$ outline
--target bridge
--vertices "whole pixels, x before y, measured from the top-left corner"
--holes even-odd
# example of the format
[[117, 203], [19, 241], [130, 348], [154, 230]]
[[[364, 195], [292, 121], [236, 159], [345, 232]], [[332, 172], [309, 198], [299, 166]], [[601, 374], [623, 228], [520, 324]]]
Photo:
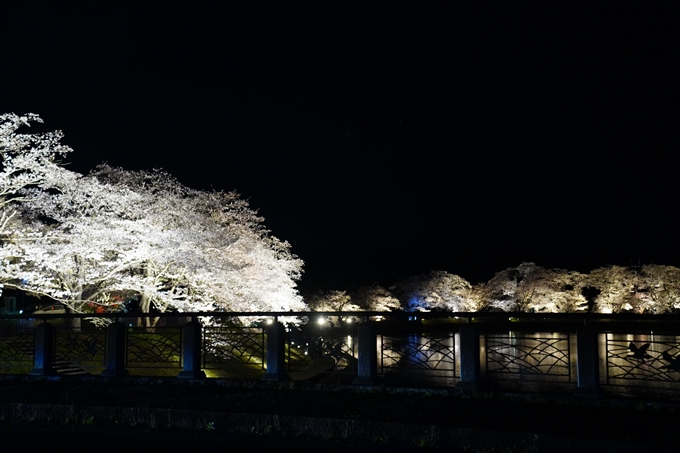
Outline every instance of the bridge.
[[[334, 382], [373, 386], [378, 384], [415, 387], [446, 387], [469, 391], [489, 389], [529, 392], [566, 393], [592, 398], [607, 394], [677, 400], [680, 392], [680, 315], [633, 315], [494, 313], [316, 312], [208, 312], [204, 313], [11, 315], [0, 316], [0, 374], [43, 376], [79, 374], [109, 377], [138, 376], [142, 377], [171, 376], [181, 379], [255, 379], [278, 381]], [[105, 327], [95, 327], [92, 319], [109, 324]]]

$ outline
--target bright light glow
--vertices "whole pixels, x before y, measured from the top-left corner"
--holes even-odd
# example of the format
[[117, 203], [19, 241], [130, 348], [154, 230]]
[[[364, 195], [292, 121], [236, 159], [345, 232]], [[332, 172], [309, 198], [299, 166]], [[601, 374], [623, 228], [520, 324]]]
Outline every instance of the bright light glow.
[[317, 321], [317, 322], [319, 325], [323, 325], [325, 323], [325, 319], [323, 318], [319, 318]]
[[273, 320], [271, 319], [267, 319], [266, 322], [267, 325], [269, 325], [273, 324]]

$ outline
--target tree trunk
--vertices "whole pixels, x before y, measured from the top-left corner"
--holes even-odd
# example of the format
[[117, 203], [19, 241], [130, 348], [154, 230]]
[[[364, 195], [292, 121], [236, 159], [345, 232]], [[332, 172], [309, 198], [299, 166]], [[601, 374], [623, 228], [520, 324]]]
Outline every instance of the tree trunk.
[[[143, 314], [150, 314], [151, 298], [146, 294], [142, 294], [140, 302], [140, 309]], [[145, 316], [141, 316], [138, 320], [138, 326], [147, 327], [152, 327], [149, 318]], [[150, 266], [148, 263], [144, 263], [145, 278], [149, 279], [152, 274]]]

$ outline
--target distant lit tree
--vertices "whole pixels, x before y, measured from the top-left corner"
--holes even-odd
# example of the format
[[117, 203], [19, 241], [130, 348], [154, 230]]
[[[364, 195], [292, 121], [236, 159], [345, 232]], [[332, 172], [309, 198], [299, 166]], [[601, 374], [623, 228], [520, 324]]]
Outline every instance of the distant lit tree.
[[585, 276], [577, 272], [560, 269], [547, 269], [532, 263], [523, 263], [514, 268], [509, 268], [499, 272], [487, 283], [479, 286], [477, 290], [480, 294], [481, 304], [489, 308], [505, 311], [562, 313], [587, 310], [587, 301], [583, 294], [583, 289], [588, 283]]
[[[353, 302], [351, 296], [346, 291], [334, 290], [328, 291], [321, 291], [306, 298], [305, 300], [310, 310], [318, 312], [338, 312], [342, 311], [349, 312], [353, 312], [360, 311], [361, 308]], [[332, 316], [325, 319], [326, 324], [332, 326], [336, 326], [340, 325], [340, 321], [339, 317]], [[356, 320], [354, 317], [350, 320]]]
[[596, 288], [599, 292], [595, 300], [595, 311], [601, 313], [616, 313], [626, 309], [627, 304], [633, 299], [636, 289], [639, 285], [639, 276], [628, 267], [616, 266], [611, 266], [590, 271], [588, 278], [591, 287]]
[[471, 284], [460, 276], [441, 271], [432, 271], [429, 273], [408, 278], [396, 283], [391, 289], [400, 301], [402, 306], [411, 311], [427, 311], [436, 310], [457, 312], [476, 311], [477, 307]]
[[594, 270], [588, 276], [590, 285], [598, 290], [598, 294], [595, 300], [597, 312], [606, 313], [618, 313], [623, 312], [660, 314], [667, 313], [680, 309], [680, 269], [672, 266], [652, 265], [643, 265], [640, 269], [618, 266], [611, 266]]
[[352, 293], [352, 301], [359, 306], [362, 310], [371, 311], [392, 311], [400, 308], [401, 304], [399, 300], [391, 294], [389, 290], [376, 283], [361, 287]]
[[359, 311], [360, 307], [352, 302], [352, 297], [345, 291], [331, 290], [329, 291], [322, 291], [307, 298], [306, 300], [307, 304], [311, 310], [324, 312], [347, 311]]
[[644, 285], [638, 292], [638, 300], [641, 302], [635, 307], [630, 308], [645, 313], [666, 313], [677, 312], [680, 308], [680, 270], [678, 267], [651, 264], [642, 266], [641, 273]]

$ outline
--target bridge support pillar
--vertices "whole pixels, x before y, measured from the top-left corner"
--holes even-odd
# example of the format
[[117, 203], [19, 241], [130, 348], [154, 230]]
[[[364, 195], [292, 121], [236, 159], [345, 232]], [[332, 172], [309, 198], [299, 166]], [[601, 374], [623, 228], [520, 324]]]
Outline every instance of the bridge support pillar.
[[589, 326], [584, 326], [577, 329], [577, 387], [574, 391], [574, 396], [590, 398], [604, 396], [604, 390], [600, 387], [599, 376], [599, 366], [598, 337], [597, 332]]
[[284, 381], [288, 381], [289, 377], [285, 371], [285, 328], [281, 322], [275, 322], [268, 326], [266, 331], [267, 335], [267, 340], [266, 361], [267, 369], [265, 374], [261, 380], [279, 382]]
[[377, 339], [375, 323], [368, 321], [358, 325], [358, 366], [357, 375], [353, 382], [356, 385], [375, 385], [379, 383], [377, 375]]
[[201, 369], [202, 361], [201, 350], [202, 352], [202, 328], [200, 323], [196, 321], [191, 321], [184, 326], [182, 333], [183, 370], [178, 374], [178, 378], [199, 379], [207, 378], [205, 374]]
[[29, 375], [36, 376], [53, 376], [57, 374], [54, 368], [55, 340], [54, 327], [50, 324], [45, 322], [37, 326], [35, 333], [35, 339], [34, 348], [35, 352], [34, 359], [34, 367], [29, 373]]
[[100, 374], [104, 377], [124, 377], [129, 376], [129, 372], [125, 367], [126, 329], [123, 323], [116, 321], [108, 326], [106, 332], [106, 369]]
[[456, 386], [457, 389], [465, 391], [480, 389], [480, 351], [479, 330], [477, 326], [471, 324], [461, 325], [459, 332], [460, 346], [460, 379]]

